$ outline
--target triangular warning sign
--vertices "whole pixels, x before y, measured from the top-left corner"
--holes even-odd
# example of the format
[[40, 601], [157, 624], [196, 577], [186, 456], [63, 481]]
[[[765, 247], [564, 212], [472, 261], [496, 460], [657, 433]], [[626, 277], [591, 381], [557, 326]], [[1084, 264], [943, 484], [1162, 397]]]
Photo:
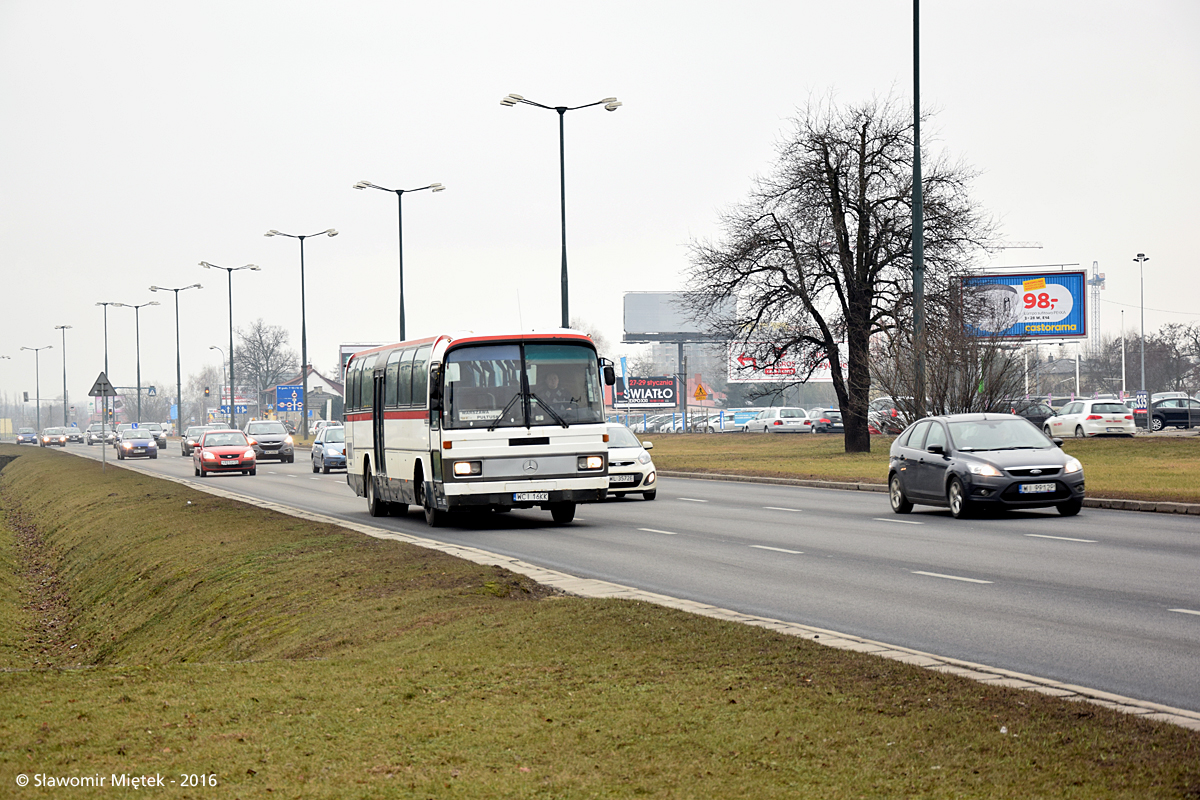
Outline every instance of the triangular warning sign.
[[89, 396], [96, 397], [109, 397], [116, 396], [116, 391], [108, 379], [105, 373], [101, 372], [89, 392]]

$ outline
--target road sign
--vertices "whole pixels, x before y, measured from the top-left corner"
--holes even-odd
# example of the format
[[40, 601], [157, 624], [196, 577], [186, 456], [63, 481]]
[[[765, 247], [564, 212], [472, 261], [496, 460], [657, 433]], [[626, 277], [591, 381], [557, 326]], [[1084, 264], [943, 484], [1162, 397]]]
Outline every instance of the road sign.
[[147, 396], [156, 396], [156, 387], [152, 385], [147, 388]]
[[114, 397], [117, 393], [115, 389], [102, 370], [89, 392], [89, 396], [96, 397]]
[[701, 384], [698, 384], [696, 389], [693, 395], [696, 400], [701, 402], [707, 399], [709, 395]]
[[301, 410], [303, 397], [302, 395], [303, 389], [302, 385], [276, 386], [276, 406], [279, 411], [297, 411]]

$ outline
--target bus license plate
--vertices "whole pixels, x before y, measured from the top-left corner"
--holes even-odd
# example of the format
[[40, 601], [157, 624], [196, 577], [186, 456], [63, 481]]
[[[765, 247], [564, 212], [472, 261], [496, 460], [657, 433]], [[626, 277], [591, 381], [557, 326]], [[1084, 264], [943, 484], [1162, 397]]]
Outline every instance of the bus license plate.
[[547, 501], [549, 500], [549, 492], [526, 492], [524, 493], [513, 493], [513, 502]]
[[1043, 493], [1050, 493], [1054, 492], [1056, 488], [1056, 484], [1052, 483], [1039, 483], [1035, 484], [1021, 484], [1018, 492], [1022, 494]]

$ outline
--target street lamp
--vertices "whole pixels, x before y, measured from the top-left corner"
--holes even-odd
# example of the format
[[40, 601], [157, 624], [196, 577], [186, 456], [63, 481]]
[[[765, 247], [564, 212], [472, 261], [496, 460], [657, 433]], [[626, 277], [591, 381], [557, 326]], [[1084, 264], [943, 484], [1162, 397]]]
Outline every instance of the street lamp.
[[[1144, 262], [1150, 259], [1142, 253], [1138, 253], [1133, 260], [1139, 263], [1139, 277], [1141, 297], [1141, 332], [1140, 336], [1141, 358], [1141, 390], [1146, 392], [1145, 363], [1144, 320], [1144, 283], [1143, 272]], [[1149, 430], [1149, 416], [1147, 411], [1147, 430]]]
[[61, 330], [63, 339], [62, 350], [63, 356], [63, 412], [64, 426], [68, 426], [68, 401], [67, 378], [65, 355], [65, 331], [74, 327], [69, 325], [54, 326], [56, 330]]
[[154, 286], [149, 287], [151, 292], [164, 291], [173, 291], [175, 296], [176, 335], [177, 343], [177, 384], [176, 423], [177, 433], [182, 434], [183, 428], [182, 421], [181, 382], [180, 338], [179, 325], [179, 291], [204, 288], [198, 283], [185, 287], [173, 288]]
[[438, 182], [416, 189], [390, 189], [365, 181], [360, 181], [352, 187], [358, 189], [371, 188], [396, 193], [398, 206], [399, 266], [399, 333], [401, 342], [406, 338], [406, 332], [404, 302], [403, 253], [402, 215], [402, 197], [404, 193], [420, 191], [428, 189], [435, 193], [445, 190], [444, 186]]
[[[219, 346], [210, 346], [209, 350], [216, 350], [222, 354], [222, 377], [223, 383], [226, 379], [226, 372], [224, 351]], [[231, 418], [230, 426], [232, 429], [232, 416]], [[231, 414], [232, 412], [232, 402], [230, 406]], [[232, 399], [232, 390], [231, 392], [231, 401]], [[220, 397], [220, 390], [219, 392], [219, 399]]]
[[238, 267], [224, 267], [202, 261], [199, 265], [207, 269], [215, 268], [227, 271], [228, 278], [229, 316], [229, 368], [228, 379], [230, 390], [230, 427], [236, 429], [235, 405], [236, 393], [234, 387], [235, 376], [234, 369], [233, 325], [232, 310], [232, 272], [244, 269], [259, 271], [261, 268], [253, 264], [249, 264]]
[[42, 429], [40, 422], [40, 366], [39, 351], [43, 349], [52, 349], [52, 345], [48, 345], [41, 348], [21, 347], [20, 350], [29, 350], [35, 352], [35, 375], [36, 397], [37, 406], [36, 407], [37, 430], [40, 437]]
[[[96, 305], [104, 307], [104, 350], [105, 354], [104, 367], [104, 373], [107, 380], [112, 383], [109, 373], [108, 348], [107, 313], [108, 306], [117, 307], [124, 307], [125, 304], [117, 302], [97, 302]], [[104, 434], [104, 426], [107, 422], [109, 398], [106, 396], [101, 398], [103, 407], [101, 414], [102, 434], [102, 439]]]
[[301, 338], [302, 354], [301, 372], [302, 376], [302, 428], [306, 437], [308, 433], [308, 421], [307, 398], [308, 367], [306, 340], [305, 278], [304, 273], [304, 240], [310, 236], [326, 235], [331, 238], [339, 234], [335, 229], [331, 228], [318, 233], [309, 235], [295, 235], [281, 232], [273, 229], [264, 234], [266, 237], [281, 236], [298, 239], [300, 244], [302, 332]]
[[141, 420], [141, 388], [140, 365], [140, 308], [148, 306], [155, 306], [160, 305], [158, 301], [151, 301], [141, 304], [125, 304], [126, 307], [132, 307], [135, 311], [135, 338], [137, 358], [136, 362], [137, 380], [137, 422], [140, 426]]
[[500, 101], [502, 106], [510, 107], [520, 104], [524, 104], [555, 111], [559, 114], [560, 152], [560, 180], [562, 243], [561, 274], [561, 311], [563, 328], [569, 328], [567, 251], [566, 238], [565, 184], [565, 154], [564, 121], [566, 112], [601, 105], [608, 111], [614, 111], [623, 104], [614, 97], [610, 97], [591, 103], [574, 107], [555, 106], [551, 107], [532, 101], [514, 93], [510, 94]]

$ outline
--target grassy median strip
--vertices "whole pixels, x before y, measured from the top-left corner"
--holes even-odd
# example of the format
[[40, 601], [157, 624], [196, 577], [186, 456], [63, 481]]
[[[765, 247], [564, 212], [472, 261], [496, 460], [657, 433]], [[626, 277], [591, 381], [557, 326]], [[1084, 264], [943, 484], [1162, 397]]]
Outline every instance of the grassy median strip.
[[[21, 453], [0, 472], [0, 505], [7, 521], [0, 545], [0, 619], [7, 627], [0, 655], [0, 783], [7, 797], [17, 775], [83, 776], [120, 774], [215, 775], [221, 792], [167, 785], [164, 796], [311, 797], [999, 797], [1193, 797], [1200, 793], [1200, 734], [1086, 704], [996, 687], [774, 633], [636, 602], [565, 597], [506, 571], [228, 501], [183, 486], [60, 454], [5, 446], [0, 454]], [[56, 631], [27, 606], [34, 562], [42, 564], [36, 579], [56, 585]]]
[[[721, 433], [717, 434], [651, 434], [638, 437], [654, 441], [653, 458], [657, 469], [764, 477], [873, 483], [886, 484], [891, 437], [873, 437], [871, 454], [845, 454], [842, 435], [788, 435]], [[1084, 463], [1088, 497], [1175, 502], [1200, 503], [1200, 437], [1145, 437], [1130, 439], [1065, 440], [1063, 449]]]

